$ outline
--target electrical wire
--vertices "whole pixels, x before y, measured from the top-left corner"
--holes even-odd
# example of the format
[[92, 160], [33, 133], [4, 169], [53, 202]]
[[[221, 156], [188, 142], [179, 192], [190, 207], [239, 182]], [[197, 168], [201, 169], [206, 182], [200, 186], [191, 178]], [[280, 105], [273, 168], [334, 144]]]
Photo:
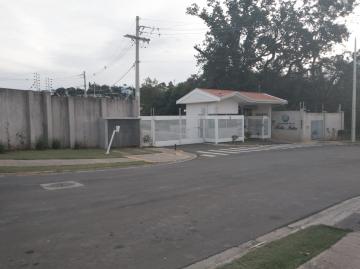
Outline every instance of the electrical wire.
[[110, 86], [114, 86], [127, 76], [131, 70], [135, 67], [135, 63], [133, 63], [129, 69], [114, 83]]
[[120, 52], [116, 57], [103, 67], [97, 71], [92, 74], [93, 77], [98, 75], [104, 72], [108, 69], [125, 56], [126, 56], [134, 45], [130, 40], [130, 46], [123, 47]]

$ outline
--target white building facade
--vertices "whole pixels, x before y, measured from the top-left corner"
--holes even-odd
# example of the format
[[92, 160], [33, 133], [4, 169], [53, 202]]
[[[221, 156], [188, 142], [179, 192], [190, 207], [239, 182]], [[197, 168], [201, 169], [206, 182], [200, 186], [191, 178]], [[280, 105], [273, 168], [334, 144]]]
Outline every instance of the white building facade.
[[286, 100], [264, 93], [241, 91], [206, 89], [195, 89], [177, 101], [177, 104], [181, 104], [186, 105], [186, 116], [189, 117], [203, 116], [222, 115], [244, 115], [244, 121], [245, 131], [249, 137], [266, 139], [271, 138], [271, 123], [272, 107], [276, 105], [283, 105], [288, 104]]

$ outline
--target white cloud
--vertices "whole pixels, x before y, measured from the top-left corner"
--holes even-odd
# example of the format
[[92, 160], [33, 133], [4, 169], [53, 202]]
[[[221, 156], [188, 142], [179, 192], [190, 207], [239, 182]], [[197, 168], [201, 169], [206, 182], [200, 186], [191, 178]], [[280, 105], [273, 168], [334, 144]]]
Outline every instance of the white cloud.
[[[32, 72], [39, 72], [43, 79], [47, 76], [55, 78], [55, 86], [82, 85], [80, 78], [74, 76], [86, 70], [90, 81], [110, 84], [116, 81], [134, 62], [134, 48], [128, 50], [126, 54], [104, 72], [100, 72], [97, 76], [91, 76], [124, 52], [123, 48], [128, 46], [129, 42], [123, 35], [127, 33], [133, 33], [135, 29], [134, 24], [135, 16], [139, 15], [142, 19], [141, 24], [162, 28], [160, 37], [153, 35], [149, 47], [141, 49], [141, 78], [149, 77], [156, 78], [160, 81], [181, 81], [186, 79], [189, 75], [197, 72], [194, 45], [202, 42], [206, 28], [199, 19], [185, 14], [186, 7], [190, 6], [193, 2], [197, 2], [200, 6], [204, 5], [205, 0], [183, 0], [179, 1], [157, 0], [150, 1], [146, 0], [61, 0], [18, 0], [14, 1], [0, 0], [0, 9], [2, 13], [0, 20], [0, 87], [30, 88], [31, 81], [12, 80], [8, 78], [32, 78]], [[134, 75], [132, 71], [122, 82], [133, 85]], [[358, 25], [350, 28], [353, 33], [359, 34]], [[352, 48], [352, 44], [347, 44], [346, 47]], [[74, 77], [63, 79], [70, 75]], [[197, 33], [191, 35], [189, 31]]]

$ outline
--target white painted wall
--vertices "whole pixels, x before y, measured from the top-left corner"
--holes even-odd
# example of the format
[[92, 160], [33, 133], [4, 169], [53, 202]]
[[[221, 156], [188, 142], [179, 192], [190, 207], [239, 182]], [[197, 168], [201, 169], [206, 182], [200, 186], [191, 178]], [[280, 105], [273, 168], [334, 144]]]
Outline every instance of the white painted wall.
[[300, 111], [272, 111], [272, 138], [283, 141], [302, 141], [302, 117]]
[[323, 139], [328, 140], [332, 140], [337, 139], [337, 134], [339, 130], [343, 130], [344, 126], [344, 112], [334, 113], [307, 113], [303, 111], [272, 111], [272, 138], [285, 141], [302, 141], [304, 142], [312, 140], [311, 121], [321, 121], [322, 123], [323, 134], [321, 135]]
[[232, 99], [227, 99], [219, 102], [198, 103], [190, 104], [186, 104], [186, 115], [191, 116], [195, 116], [207, 114], [238, 114], [238, 106], [239, 106], [238, 102]]

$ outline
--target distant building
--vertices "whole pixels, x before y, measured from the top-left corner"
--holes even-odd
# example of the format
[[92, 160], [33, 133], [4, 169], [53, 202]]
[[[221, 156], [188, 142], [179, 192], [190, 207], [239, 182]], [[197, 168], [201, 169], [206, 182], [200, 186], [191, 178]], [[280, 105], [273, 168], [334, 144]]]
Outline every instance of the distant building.
[[179, 99], [176, 104], [186, 104], [186, 115], [192, 116], [205, 115], [234, 115], [257, 116], [267, 116], [271, 118], [272, 106], [277, 105], [283, 105], [288, 104], [286, 100], [264, 93], [241, 91], [226, 90], [204, 89], [196, 89]]

